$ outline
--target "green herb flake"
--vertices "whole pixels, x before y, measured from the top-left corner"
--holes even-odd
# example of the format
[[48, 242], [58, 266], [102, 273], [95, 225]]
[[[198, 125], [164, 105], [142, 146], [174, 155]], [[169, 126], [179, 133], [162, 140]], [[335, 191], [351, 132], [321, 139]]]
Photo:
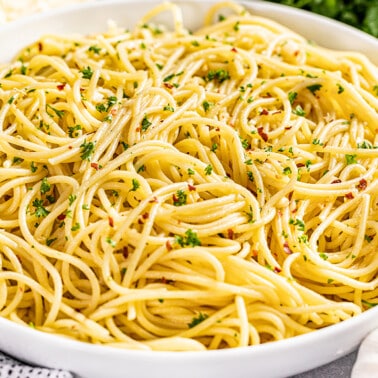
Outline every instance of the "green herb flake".
[[291, 105], [293, 105], [294, 102], [297, 97], [298, 93], [296, 92], [289, 92], [288, 94], [288, 98]]
[[34, 215], [39, 218], [42, 217], [46, 217], [50, 212], [43, 206], [43, 202], [45, 202], [41, 199], [35, 199], [32, 204], [35, 209], [35, 211]]
[[64, 110], [60, 110], [56, 108], [55, 108], [49, 104], [46, 105], [46, 110], [47, 114], [51, 117], [53, 117], [53, 115], [47, 111], [47, 109], [51, 109], [60, 120], [64, 115]]
[[293, 114], [300, 116], [305, 116], [306, 114], [304, 110], [301, 106], [301, 105], [298, 104], [295, 109], [292, 110]]
[[164, 112], [165, 111], [173, 112], [176, 110], [169, 104], [167, 104], [167, 105], [163, 107]]
[[197, 246], [201, 246], [201, 242], [198, 237], [196, 232], [195, 232], [190, 229], [189, 229], [185, 232], [185, 236], [175, 235], [175, 242], [181, 246], [182, 247], [189, 246], [193, 247]]
[[322, 85], [320, 84], [315, 84], [305, 87], [313, 94], [314, 94], [322, 88]]
[[45, 194], [50, 191], [51, 187], [51, 186], [48, 181], [47, 177], [44, 177], [42, 180], [41, 184], [40, 189], [41, 194]]
[[230, 79], [230, 75], [229, 72], [223, 69], [218, 69], [216, 70], [210, 70], [207, 75], [206, 78], [207, 81], [217, 80], [219, 83], [223, 83], [226, 80]]
[[206, 176], [207, 175], [211, 175], [211, 174], [213, 170], [213, 169], [212, 165], [208, 164], [205, 168], [204, 171]]
[[147, 131], [147, 130], [152, 124], [148, 119], [147, 115], [145, 115], [143, 119], [141, 124], [142, 126], [142, 131]]
[[140, 188], [140, 184], [138, 180], [134, 178], [132, 180], [132, 189], [129, 190], [132, 191], [138, 191], [136, 190]]
[[210, 107], [214, 105], [214, 104], [207, 101], [204, 101], [202, 104], [204, 111], [207, 112], [210, 108]]
[[288, 175], [292, 174], [292, 171], [290, 167], [286, 167], [283, 169], [283, 173], [284, 175]]
[[325, 144], [319, 140], [321, 139], [316, 139], [316, 138], [312, 140], [312, 144], [315, 145], [323, 146]]
[[95, 142], [86, 142], [86, 138], [83, 143], [80, 145], [81, 149], [81, 154], [80, 156], [82, 160], [85, 160], [90, 161], [91, 159], [91, 157], [94, 152], [95, 146]]
[[176, 206], [181, 206], [186, 204], [187, 202], [187, 195], [184, 190], [177, 190], [175, 194], [173, 196], [173, 205]]
[[337, 93], [339, 94], [343, 93], [345, 89], [344, 88], [341, 84], [337, 83], [338, 90]]
[[115, 248], [116, 244], [116, 242], [112, 239], [109, 237], [108, 238], [107, 236], [106, 241], [111, 247]]
[[38, 167], [34, 165], [36, 164], [35, 163], [33, 160], [30, 165], [30, 169], [32, 173], [35, 173], [37, 171]]
[[73, 194], [70, 194], [68, 197], [69, 203], [69, 205], [70, 207], [77, 198], [77, 196]]
[[208, 318], [208, 315], [201, 312], [195, 318], [194, 316], [192, 320], [189, 324], [188, 322], [188, 327], [191, 328], [192, 328], [204, 321], [204, 320]]
[[378, 305], [378, 301], [377, 303], [373, 302], [370, 302], [366, 300], [362, 300], [361, 302], [368, 307], [374, 307]]
[[93, 71], [91, 67], [89, 66], [85, 67], [80, 70], [80, 73], [82, 73], [82, 77], [85, 79], [91, 79], [91, 78], [93, 75]]
[[101, 50], [101, 48], [95, 45], [93, 45], [89, 47], [88, 50], [89, 52], [93, 52], [95, 54], [99, 54]]
[[78, 231], [80, 228], [80, 223], [76, 222], [78, 223], [76, 223], [71, 227], [71, 231]]
[[73, 138], [79, 136], [79, 132], [77, 131], [82, 130], [82, 129], [81, 125], [77, 125], [69, 127], [68, 128], [68, 134], [70, 138]]
[[347, 165], [356, 164], [357, 162], [357, 155], [355, 154], [347, 154], [345, 155], [346, 163]]
[[50, 239], [46, 239], [46, 245], [49, 246], [55, 241], [58, 239], [56, 238], [52, 238]]

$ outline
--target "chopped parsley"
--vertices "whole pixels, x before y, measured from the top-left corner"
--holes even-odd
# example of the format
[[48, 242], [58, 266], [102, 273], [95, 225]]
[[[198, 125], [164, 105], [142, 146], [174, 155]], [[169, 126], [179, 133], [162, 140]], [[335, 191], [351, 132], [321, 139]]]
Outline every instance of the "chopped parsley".
[[84, 79], [91, 79], [91, 78], [93, 75], [93, 71], [91, 67], [89, 66], [87, 66], [80, 70], [80, 72], [81, 72]]
[[79, 132], [77, 131], [82, 130], [82, 129], [81, 125], [74, 125], [76, 126], [68, 127], [68, 134], [70, 138], [73, 138], [79, 136]]
[[301, 106], [302, 105], [297, 105], [295, 109], [292, 110], [293, 114], [300, 116], [305, 116], [305, 114], [306, 114], [304, 110]]
[[314, 84], [306, 87], [311, 93], [315, 94], [316, 92], [317, 91], [321, 89], [322, 85], [320, 84]]
[[81, 156], [80, 156], [82, 160], [86, 160], [90, 161], [91, 159], [91, 157], [94, 152], [95, 146], [95, 142], [86, 142], [86, 138], [83, 143], [83, 144], [80, 145], [81, 149]]
[[145, 115], [142, 121], [142, 131], [146, 131], [152, 124], [148, 119], [147, 115]]
[[226, 80], [230, 79], [230, 75], [229, 72], [223, 69], [219, 69], [215, 70], [210, 70], [207, 75], [206, 80], [209, 81], [215, 80], [219, 82], [219, 83], [223, 83]]
[[289, 92], [288, 94], [288, 98], [291, 105], [293, 105], [294, 102], [297, 97], [298, 93], [297, 95], [297, 92]]
[[341, 84], [337, 83], [338, 91], [337, 93], [339, 94], [343, 93], [345, 89], [344, 88]]
[[196, 232], [195, 232], [190, 229], [189, 229], [185, 232], [185, 236], [175, 235], [175, 242], [181, 246], [182, 247], [189, 246], [193, 247], [197, 246], [201, 246], [201, 242], [198, 237]]
[[168, 105], [164, 106], [163, 110], [165, 111], [174, 112], [175, 110], [170, 104], [166, 104]]
[[129, 190], [132, 191], [136, 191], [140, 186], [140, 184], [138, 180], [134, 178], [132, 180], [132, 189]]
[[101, 50], [101, 48], [95, 45], [93, 45], [89, 47], [88, 50], [89, 52], [93, 52], [95, 54], [99, 54]]
[[48, 181], [46, 176], [42, 180], [41, 184], [40, 189], [41, 194], [45, 194], [50, 191], [51, 187], [51, 186]]
[[43, 206], [43, 202], [45, 202], [41, 199], [35, 199], [32, 204], [35, 209], [35, 211], [34, 215], [39, 218], [42, 217], [46, 217], [50, 212]]
[[211, 175], [212, 171], [213, 171], [213, 167], [209, 164], [205, 167], [204, 172], [205, 170], [205, 175]]
[[186, 204], [187, 202], [187, 195], [184, 190], [177, 190], [176, 194], [174, 195], [173, 196], [173, 205], [176, 206], [181, 206]]
[[214, 105], [213, 103], [206, 101], [205, 100], [202, 104], [204, 111], [207, 112], [210, 108], [210, 107]]
[[197, 317], [193, 317], [192, 321], [187, 325], [189, 326], [187, 327], [192, 328], [204, 321], [204, 320], [208, 318], [208, 315], [200, 312]]
[[357, 155], [355, 154], [347, 154], [345, 155], [346, 163], [347, 165], [356, 164], [357, 162]]
[[46, 110], [47, 114], [51, 117], [53, 117], [53, 115], [47, 111], [47, 108], [51, 109], [55, 114], [57, 117], [61, 119], [64, 115], [64, 110], [60, 110], [55, 108], [49, 104], [46, 105]]

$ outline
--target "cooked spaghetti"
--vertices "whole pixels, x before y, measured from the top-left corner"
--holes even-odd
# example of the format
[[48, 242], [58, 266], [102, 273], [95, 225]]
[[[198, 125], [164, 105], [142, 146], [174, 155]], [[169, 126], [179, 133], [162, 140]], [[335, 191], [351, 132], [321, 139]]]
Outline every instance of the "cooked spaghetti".
[[[21, 51], [14, 61], [0, 67], [0, 255], [0, 316], [43, 331], [85, 341], [124, 348], [163, 350], [202, 350], [254, 345], [304, 334], [348, 319], [378, 303], [378, 68], [358, 53], [332, 51], [316, 46], [278, 23], [252, 15], [235, 3], [216, 4], [207, 14], [204, 27], [192, 33], [185, 29], [178, 6], [166, 2], [147, 13], [134, 30], [128, 32], [113, 25], [107, 33], [85, 36], [47, 35]], [[173, 12], [174, 30], [153, 23], [154, 17], [167, 9]]]

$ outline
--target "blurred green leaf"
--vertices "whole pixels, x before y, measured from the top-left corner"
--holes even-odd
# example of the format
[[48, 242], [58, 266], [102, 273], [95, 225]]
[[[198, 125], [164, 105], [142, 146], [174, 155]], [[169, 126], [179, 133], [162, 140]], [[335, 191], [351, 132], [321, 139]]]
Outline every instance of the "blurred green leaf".
[[329, 17], [351, 25], [364, 31], [378, 38], [378, 0], [269, 0], [272, 2], [279, 3], [303, 9]]

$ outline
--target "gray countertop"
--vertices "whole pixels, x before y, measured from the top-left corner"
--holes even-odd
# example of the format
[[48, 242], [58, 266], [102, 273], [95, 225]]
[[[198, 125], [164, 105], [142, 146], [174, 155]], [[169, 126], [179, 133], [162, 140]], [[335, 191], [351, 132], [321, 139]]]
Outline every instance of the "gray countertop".
[[352, 369], [357, 356], [357, 351], [350, 354], [339, 359], [335, 361], [320, 367], [307, 372], [296, 375], [290, 378], [350, 378]]

